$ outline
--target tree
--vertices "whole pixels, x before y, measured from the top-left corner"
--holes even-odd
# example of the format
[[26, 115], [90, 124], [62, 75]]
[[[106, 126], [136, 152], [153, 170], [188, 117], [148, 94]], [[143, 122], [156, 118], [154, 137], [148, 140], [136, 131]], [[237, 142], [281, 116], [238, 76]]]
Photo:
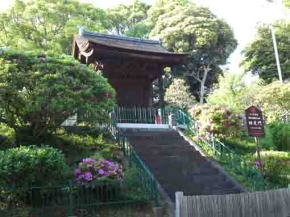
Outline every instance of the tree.
[[287, 115], [289, 116], [290, 106], [290, 82], [285, 82], [282, 84], [277, 81], [270, 84], [261, 87], [259, 91], [255, 94], [254, 99], [255, 104], [259, 105], [261, 107], [265, 114], [268, 122], [279, 121], [281, 120], [282, 116]]
[[170, 3], [168, 7], [165, 3], [171, 1], [160, 0], [149, 10], [149, 17], [153, 22], [156, 21], [153, 29], [151, 35], [160, 38], [164, 46], [166, 46], [169, 50], [180, 53], [189, 53], [191, 57], [190, 59], [190, 63], [182, 68], [179, 68], [174, 71], [183, 72], [183, 77], [185, 74], [191, 86], [191, 90], [195, 95], [199, 95], [200, 101], [204, 102], [205, 87], [210, 87], [217, 77], [217, 74], [221, 72], [219, 65], [225, 64], [228, 57], [236, 47], [237, 43], [235, 39], [231, 28], [226, 22], [216, 17], [208, 8], [200, 7], [193, 3], [187, 1], [175, 0], [178, 4], [173, 7]]
[[172, 84], [168, 87], [165, 93], [165, 100], [170, 106], [181, 108], [186, 110], [196, 102], [195, 98], [190, 92], [189, 86], [187, 85], [185, 80], [183, 79], [176, 78], [175, 80], [174, 78]]
[[[267, 24], [262, 24], [257, 27], [258, 29], [256, 37], [254, 39], [243, 51], [244, 58], [241, 64], [244, 67], [245, 71], [250, 71], [255, 74], [257, 74], [264, 80], [269, 83], [278, 78], [277, 68], [272, 40], [271, 32]], [[284, 80], [290, 78], [290, 63], [289, 54], [290, 40], [289, 36], [290, 32], [290, 22], [286, 20], [281, 20], [274, 23], [273, 28], [275, 29], [275, 33], [276, 37], [279, 54], [280, 63]]]
[[94, 125], [97, 123], [105, 123], [108, 119], [108, 115], [114, 105], [114, 99], [115, 95], [114, 91], [105, 78], [97, 74], [94, 70], [82, 65], [70, 57], [66, 56], [47, 56], [29, 53], [20, 53], [9, 51], [5, 51], [0, 54], [0, 122], [5, 124], [14, 129], [17, 135], [27, 135], [35, 139], [39, 139], [46, 135], [56, 131], [67, 118], [77, 114], [85, 114], [90, 117], [81, 121], [87, 124]]
[[283, 3], [286, 8], [290, 8], [290, 0], [283, 0]]
[[51, 50], [60, 53], [70, 54], [71, 50], [72, 37], [78, 30], [79, 26], [85, 26], [92, 31], [105, 31], [104, 26], [104, 11], [96, 8], [90, 4], [80, 3], [76, 0], [63, 1], [57, 0], [15, 0], [13, 6], [8, 10], [0, 13], [0, 47], [4, 47], [12, 49], [35, 50], [41, 50], [41, 52]]
[[150, 30], [149, 26], [147, 25], [145, 21], [147, 17], [147, 12], [150, 6], [137, 0], [136, 0], [130, 5], [125, 5], [121, 4], [114, 8], [106, 10], [107, 21], [108, 20], [106, 27], [110, 32], [120, 35], [124, 35], [133, 37], [146, 38], [149, 36]]
[[224, 75], [220, 75], [219, 79], [218, 80], [218, 84], [214, 86], [214, 88], [213, 92], [209, 95], [207, 99], [208, 103], [226, 106], [232, 111], [238, 114], [242, 114], [244, 111], [247, 105], [245, 97], [246, 94], [248, 89], [245, 83], [245, 74], [241, 73], [240, 74], [234, 73], [225, 73]]

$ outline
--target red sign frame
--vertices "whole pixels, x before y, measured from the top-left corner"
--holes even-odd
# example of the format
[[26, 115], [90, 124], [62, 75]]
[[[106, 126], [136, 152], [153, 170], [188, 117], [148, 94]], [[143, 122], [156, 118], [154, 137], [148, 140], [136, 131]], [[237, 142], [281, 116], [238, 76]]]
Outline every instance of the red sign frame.
[[264, 123], [262, 112], [261, 110], [254, 106], [250, 106], [249, 108], [245, 110], [246, 120], [247, 125], [248, 129], [249, 136], [258, 137], [260, 137], [265, 136]]

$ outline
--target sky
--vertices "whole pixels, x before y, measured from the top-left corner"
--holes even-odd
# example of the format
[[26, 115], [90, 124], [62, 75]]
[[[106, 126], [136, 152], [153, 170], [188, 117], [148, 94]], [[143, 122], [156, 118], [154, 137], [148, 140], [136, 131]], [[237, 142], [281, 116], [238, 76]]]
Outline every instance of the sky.
[[[273, 20], [281, 18], [286, 16], [290, 18], [289, 11], [286, 11], [282, 6], [282, 0], [276, 0], [272, 3], [267, 3], [266, 0], [196, 0], [198, 4], [209, 7], [213, 13], [217, 15], [219, 18], [223, 18], [233, 29], [235, 36], [238, 41], [238, 47], [228, 60], [229, 64], [228, 65], [229, 70], [235, 72], [241, 71], [239, 64], [242, 58], [240, 53], [242, 50], [253, 38], [255, 34], [255, 27], [258, 22], [270, 22]], [[132, 0], [80, 0], [84, 2], [89, 2], [94, 4], [98, 7], [104, 8], [108, 8], [113, 7], [119, 4], [128, 4], [132, 2]], [[8, 8], [12, 1], [13, 0], [0, 0], [0, 9]], [[149, 4], [153, 4], [156, 0], [141, 0], [144, 2]]]

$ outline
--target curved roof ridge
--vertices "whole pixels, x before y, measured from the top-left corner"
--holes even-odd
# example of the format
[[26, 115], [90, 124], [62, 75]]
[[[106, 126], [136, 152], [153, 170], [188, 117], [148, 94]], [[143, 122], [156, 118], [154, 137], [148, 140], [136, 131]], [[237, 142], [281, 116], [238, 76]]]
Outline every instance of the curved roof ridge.
[[79, 33], [80, 36], [87, 37], [97, 37], [111, 39], [119, 40], [124, 41], [135, 42], [147, 44], [161, 45], [161, 42], [156, 40], [142, 39], [140, 38], [130, 37], [115, 35], [106, 34], [97, 32], [91, 32], [86, 30], [82, 28], [80, 28]]

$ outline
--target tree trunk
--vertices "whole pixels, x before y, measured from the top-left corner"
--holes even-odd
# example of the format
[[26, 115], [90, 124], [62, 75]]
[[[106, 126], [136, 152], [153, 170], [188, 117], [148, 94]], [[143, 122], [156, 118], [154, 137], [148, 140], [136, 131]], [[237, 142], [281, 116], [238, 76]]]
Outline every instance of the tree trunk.
[[203, 105], [204, 101], [205, 88], [205, 84], [207, 77], [208, 73], [210, 70], [209, 66], [205, 66], [203, 67], [204, 69], [204, 74], [202, 79], [200, 83], [200, 103], [202, 103]]
[[158, 79], [159, 93], [159, 108], [164, 108], [164, 95], [163, 80], [162, 75], [160, 75]]

